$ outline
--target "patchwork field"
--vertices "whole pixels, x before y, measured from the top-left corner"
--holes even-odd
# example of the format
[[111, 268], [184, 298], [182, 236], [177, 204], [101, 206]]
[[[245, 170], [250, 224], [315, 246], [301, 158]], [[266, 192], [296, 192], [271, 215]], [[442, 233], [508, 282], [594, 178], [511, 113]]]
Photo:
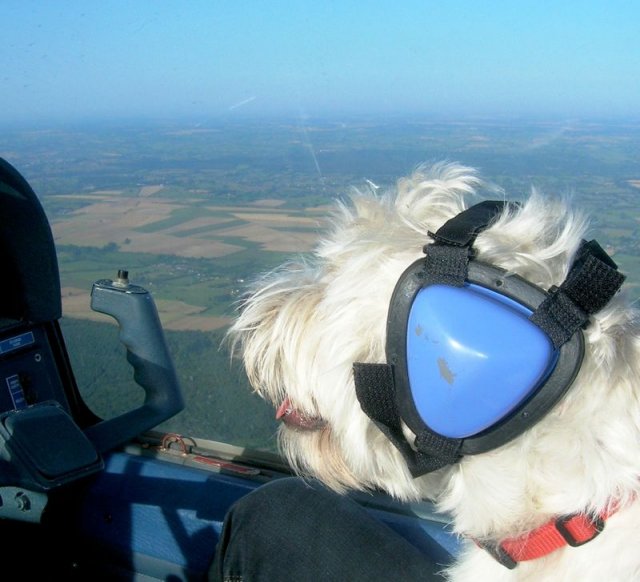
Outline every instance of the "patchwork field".
[[56, 197], [78, 200], [86, 199], [89, 204], [53, 222], [54, 237], [58, 245], [90, 246], [100, 248], [113, 243], [123, 252], [140, 252], [172, 255], [194, 258], [217, 258], [243, 250], [242, 240], [259, 244], [265, 250], [304, 252], [310, 249], [316, 237], [322, 209], [286, 212], [257, 204], [254, 209], [204, 205], [198, 199], [179, 202], [163, 199], [155, 199], [146, 191], [143, 198], [101, 195], [96, 202], [93, 195], [70, 195]]
[[97, 193], [61, 195], [55, 198], [85, 204], [71, 212], [59, 215], [51, 222], [55, 240], [60, 252], [63, 277], [63, 310], [67, 317], [100, 321], [110, 321], [104, 316], [93, 312], [89, 307], [91, 278], [102, 278], [115, 272], [115, 265], [136, 265], [136, 283], [146, 285], [153, 292], [164, 327], [171, 330], [187, 330], [210, 331], [224, 327], [229, 323], [228, 307], [243, 277], [230, 275], [228, 266], [233, 265], [235, 270], [252, 256], [251, 263], [260, 254], [264, 265], [269, 263], [268, 257], [279, 258], [283, 254], [307, 252], [312, 248], [326, 209], [283, 210], [284, 201], [274, 199], [259, 201], [247, 206], [217, 206], [195, 198], [172, 199], [154, 196], [162, 191], [162, 186], [140, 187], [137, 196], [128, 196], [122, 191], [101, 191]]

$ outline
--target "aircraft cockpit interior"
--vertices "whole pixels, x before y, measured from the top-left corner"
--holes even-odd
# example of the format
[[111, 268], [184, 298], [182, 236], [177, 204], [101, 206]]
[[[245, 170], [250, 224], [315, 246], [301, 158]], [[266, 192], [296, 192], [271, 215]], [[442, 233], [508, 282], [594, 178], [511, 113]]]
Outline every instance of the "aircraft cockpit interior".
[[[91, 309], [114, 318], [131, 369], [133, 381], [144, 390], [144, 403], [109, 420], [97, 417], [84, 403], [78, 389], [59, 322], [62, 315], [60, 283], [55, 245], [49, 223], [37, 196], [18, 169], [0, 159], [0, 262], [3, 274], [0, 313], [0, 523], [4, 553], [19, 572], [15, 579], [35, 579], [54, 576], [83, 580], [206, 580], [225, 514], [233, 502], [267, 481], [291, 475], [285, 463], [220, 444], [216, 447], [187, 436], [152, 430], [184, 407], [183, 395], [151, 293], [135, 283], [135, 274], [121, 270], [95, 282], [91, 291]], [[455, 542], [444, 523], [432, 513], [429, 504], [401, 505], [382, 495], [361, 495], [361, 501], [372, 513], [408, 537], [444, 564], [455, 550]]]

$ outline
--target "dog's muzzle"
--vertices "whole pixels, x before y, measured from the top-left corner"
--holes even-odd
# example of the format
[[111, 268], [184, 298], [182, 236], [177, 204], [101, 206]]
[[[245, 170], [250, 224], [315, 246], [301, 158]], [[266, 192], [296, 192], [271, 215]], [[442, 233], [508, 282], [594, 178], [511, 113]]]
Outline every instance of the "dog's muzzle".
[[[503, 201], [485, 201], [464, 211], [444, 224], [432, 237], [434, 242], [424, 247], [426, 257], [413, 263], [401, 276], [392, 295], [387, 321], [386, 364], [354, 363], [355, 390], [363, 410], [402, 452], [414, 477], [456, 462], [463, 456], [485, 452], [505, 444], [539, 421], [566, 393], [580, 369], [584, 353], [583, 327], [588, 324], [590, 315], [602, 309], [618, 291], [625, 277], [596, 241], [583, 242], [562, 285], [546, 291], [516, 275], [476, 260], [473, 246], [476, 236], [509, 206]], [[402, 423], [406, 424], [416, 436], [413, 446], [404, 439]]]

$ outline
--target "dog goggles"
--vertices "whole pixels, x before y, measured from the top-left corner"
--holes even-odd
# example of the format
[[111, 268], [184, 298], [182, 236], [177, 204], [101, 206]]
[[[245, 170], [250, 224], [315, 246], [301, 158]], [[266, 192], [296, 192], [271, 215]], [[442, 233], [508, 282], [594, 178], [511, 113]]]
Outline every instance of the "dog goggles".
[[[354, 363], [355, 390], [363, 410], [402, 452], [414, 477], [456, 462], [463, 456], [485, 452], [505, 444], [539, 421], [569, 389], [580, 368], [584, 353], [583, 327], [588, 323], [590, 315], [602, 309], [618, 291], [625, 277], [596, 241], [583, 242], [562, 285], [546, 291], [520, 277], [475, 259], [473, 245], [477, 235], [502, 213], [508, 203], [487, 200], [464, 211], [444, 224], [432, 237], [434, 242], [424, 247], [426, 257], [413, 263], [401, 276], [392, 295], [388, 314], [386, 352], [387, 364]], [[403, 436], [402, 421], [417, 435], [412, 446]]]

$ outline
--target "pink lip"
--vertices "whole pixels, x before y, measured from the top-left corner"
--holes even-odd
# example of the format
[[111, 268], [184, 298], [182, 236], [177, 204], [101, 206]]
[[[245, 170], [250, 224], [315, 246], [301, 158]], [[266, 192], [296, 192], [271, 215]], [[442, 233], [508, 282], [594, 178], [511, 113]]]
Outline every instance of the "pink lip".
[[325, 427], [326, 423], [321, 417], [311, 417], [300, 412], [293, 407], [288, 397], [283, 400], [276, 412], [276, 420], [280, 420], [285, 423], [288, 427], [304, 430], [316, 430]]

